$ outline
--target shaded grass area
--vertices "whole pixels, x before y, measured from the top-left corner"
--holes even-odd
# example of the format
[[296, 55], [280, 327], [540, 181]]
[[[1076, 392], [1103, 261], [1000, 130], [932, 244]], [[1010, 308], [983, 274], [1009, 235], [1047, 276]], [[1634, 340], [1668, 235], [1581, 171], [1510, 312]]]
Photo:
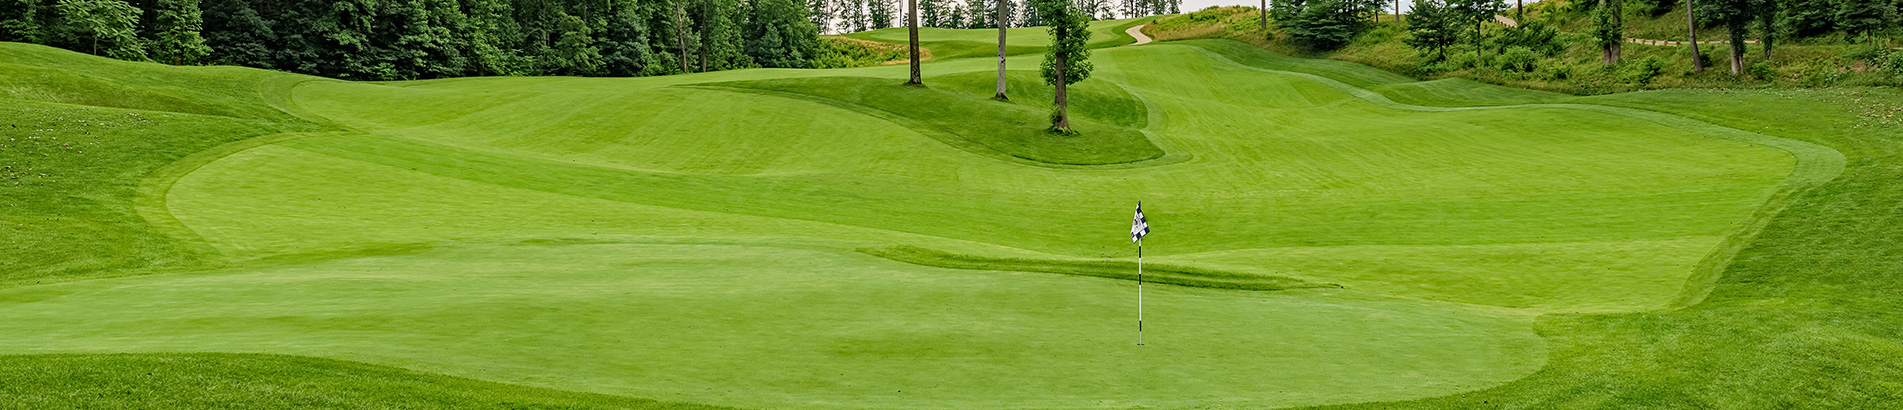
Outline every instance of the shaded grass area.
[[[1078, 87], [1076, 104], [1081, 107], [1087, 102], [1110, 101], [1073, 123], [1074, 135], [1055, 134], [1042, 129], [1049, 124], [1049, 110], [1035, 105], [996, 101], [969, 91], [982, 82], [980, 78], [996, 78], [974, 73], [950, 79], [950, 83], [962, 91], [950, 91], [938, 88], [905, 86], [888, 79], [857, 77], [828, 77], [716, 83], [715, 86], [799, 94], [851, 109], [884, 113], [880, 117], [921, 131], [960, 148], [991, 151], [1036, 162], [1066, 165], [1099, 165], [1137, 162], [1161, 157], [1165, 153], [1138, 130], [1093, 120], [1098, 114], [1125, 124], [1140, 123], [1143, 117], [1142, 104], [1113, 86]], [[1015, 82], [1024, 86], [1028, 81], [1020, 74]]]
[[[906, 263], [954, 269], [1038, 272], [1128, 280], [1136, 280], [1136, 262], [1114, 260], [1092, 261], [1073, 261], [1018, 258], [995, 258], [947, 253], [913, 246], [888, 247], [859, 249], [863, 253]], [[1291, 278], [1220, 271], [1186, 266], [1153, 263], [1143, 266], [1144, 282], [1194, 287], [1237, 290], [1269, 291], [1304, 288], [1339, 287], [1331, 284], [1317, 284]]]
[[0, 355], [0, 392], [0, 408], [77, 409], [565, 409], [653, 409], [710, 410], [726, 408], [529, 387], [446, 376], [354, 362], [307, 357], [261, 354], [184, 353], [176, 354]]

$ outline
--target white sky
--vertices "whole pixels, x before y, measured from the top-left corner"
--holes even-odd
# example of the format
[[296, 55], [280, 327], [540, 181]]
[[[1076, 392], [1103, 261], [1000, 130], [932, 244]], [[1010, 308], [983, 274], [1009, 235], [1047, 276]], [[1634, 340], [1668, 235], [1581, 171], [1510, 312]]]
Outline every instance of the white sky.
[[[1202, 9], [1211, 6], [1221, 5], [1225, 6], [1230, 5], [1245, 5], [1253, 7], [1260, 7], [1260, 0], [1183, 0], [1181, 7], [1182, 11], [1187, 12]], [[1411, 9], [1412, 0], [1400, 0], [1401, 4], [1401, 9], [1404, 13]], [[1507, 7], [1513, 7], [1513, 0], [1507, 0]], [[1387, 8], [1391, 14], [1393, 7], [1392, 3]], [[1532, 3], [1538, 0], [1527, 0], [1526, 3]]]

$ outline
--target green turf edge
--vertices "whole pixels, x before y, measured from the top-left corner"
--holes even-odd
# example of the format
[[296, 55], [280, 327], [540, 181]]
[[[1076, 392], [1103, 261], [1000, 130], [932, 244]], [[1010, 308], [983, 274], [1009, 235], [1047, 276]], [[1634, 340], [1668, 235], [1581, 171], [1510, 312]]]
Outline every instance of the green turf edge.
[[1245, 69], [1299, 77], [1315, 81], [1375, 104], [1401, 110], [1436, 112], [1522, 108], [1558, 108], [1597, 112], [1634, 118], [1715, 138], [1766, 146], [1785, 151], [1794, 157], [1795, 163], [1792, 171], [1763, 204], [1744, 220], [1738, 222], [1719, 244], [1700, 261], [1672, 306], [1684, 307], [1696, 304], [1711, 292], [1726, 266], [1775, 216], [1803, 192], [1822, 185], [1837, 178], [1845, 169], [1846, 159], [1841, 152], [1823, 145], [1740, 130], [1663, 112], [1604, 105], [1571, 103], [1542, 103], [1456, 107], [1421, 106], [1397, 102], [1384, 94], [1321, 75], [1264, 68], [1240, 63], [1205, 46], [1210, 42], [1235, 42], [1231, 40], [1206, 40], [1197, 42], [1185, 42], [1214, 59]]
[[138, 214], [163, 233], [196, 252], [209, 256], [218, 256], [223, 253], [215, 248], [197, 232], [181, 222], [171, 213], [167, 203], [167, 196], [172, 186], [180, 179], [203, 166], [233, 154], [258, 147], [312, 135], [317, 133], [283, 133], [264, 135], [223, 144], [191, 154], [160, 167], [143, 177], [135, 190], [133, 205]]
[[[948, 132], [943, 131], [923, 122], [864, 105], [806, 94], [782, 91], [704, 84], [689, 84], [676, 87], [749, 94], [814, 102], [849, 110], [902, 126], [956, 148], [979, 155], [1016, 164], [1044, 168], [1067, 169], [1130, 169], [1172, 164], [1189, 160], [1188, 156], [1172, 153], [1165, 148], [1161, 156], [1125, 162], [1098, 164], [1069, 164], [1043, 161], [1011, 154]], [[1140, 132], [1144, 137], [1150, 137], [1150, 133]], [[1146, 101], [1146, 107], [1154, 111], [1154, 107], [1148, 106]]]
[[[0, 355], [0, 384], [0, 408], [145, 409], [201, 408], [206, 409], [648, 409], [714, 410], [730, 408], [514, 385], [341, 360], [288, 355], [233, 353], [143, 353], [139, 354], [78, 354]], [[63, 385], [70, 388], [55, 394], [27, 389], [51, 385]]]
[[[913, 246], [902, 245], [876, 248], [860, 248], [859, 252], [895, 261], [927, 266], [955, 269], [1050, 273], [1123, 280], [1136, 280], [1137, 265], [1134, 261], [1111, 260], [1070, 260], [984, 257], [949, 253]], [[1314, 283], [1292, 278], [1221, 271], [1176, 265], [1158, 264], [1143, 265], [1144, 282], [1180, 286], [1232, 290], [1272, 291], [1307, 288], [1340, 288], [1340, 285]]]

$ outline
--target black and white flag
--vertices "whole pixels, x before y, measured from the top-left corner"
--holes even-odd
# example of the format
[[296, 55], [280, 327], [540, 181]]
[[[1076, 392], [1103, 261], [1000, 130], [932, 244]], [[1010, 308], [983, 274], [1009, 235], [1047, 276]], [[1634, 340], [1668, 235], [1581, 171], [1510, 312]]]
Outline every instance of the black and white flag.
[[1149, 228], [1139, 202], [1136, 210], [1132, 228], [1131, 229], [1132, 242], [1138, 242], [1150, 232]]

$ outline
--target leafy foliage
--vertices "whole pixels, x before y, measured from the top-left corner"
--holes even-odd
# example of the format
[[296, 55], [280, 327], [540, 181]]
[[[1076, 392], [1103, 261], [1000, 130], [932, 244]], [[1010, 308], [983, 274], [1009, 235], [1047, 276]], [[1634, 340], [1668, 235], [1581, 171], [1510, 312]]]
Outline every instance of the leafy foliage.
[[1412, 13], [1406, 21], [1411, 35], [1403, 41], [1410, 46], [1420, 50], [1422, 55], [1435, 54], [1435, 60], [1446, 59], [1446, 49], [1458, 43], [1460, 39], [1461, 28], [1456, 17], [1442, 0], [1415, 0]]
[[151, 46], [153, 54], [160, 60], [176, 65], [197, 63], [211, 51], [200, 34], [203, 24], [198, 0], [158, 0], [155, 38]]

